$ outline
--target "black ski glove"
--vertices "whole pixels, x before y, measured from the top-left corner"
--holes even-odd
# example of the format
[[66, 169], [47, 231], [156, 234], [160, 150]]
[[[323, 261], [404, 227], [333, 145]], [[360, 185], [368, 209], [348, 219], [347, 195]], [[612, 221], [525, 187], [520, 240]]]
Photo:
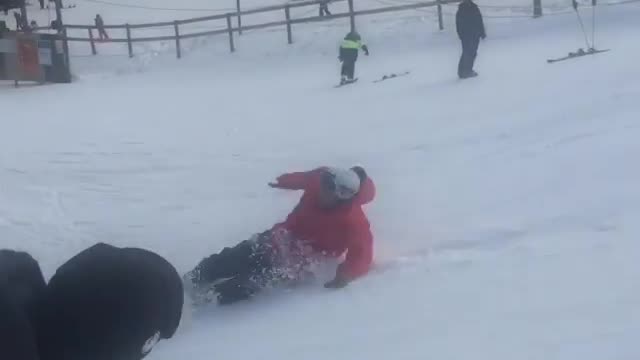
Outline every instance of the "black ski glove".
[[349, 282], [347, 280], [340, 276], [336, 276], [336, 278], [326, 283], [325, 283], [324, 287], [328, 289], [338, 289], [343, 288], [347, 286]]
[[362, 49], [367, 57], [368, 56], [370, 55], [368, 47], [365, 44], [364, 46], [363, 44]]
[[342, 269], [342, 265], [340, 265], [337, 270], [335, 279], [332, 280], [323, 285], [325, 286], [324, 287], [328, 289], [341, 289], [349, 284], [349, 281], [346, 276], [343, 275]]

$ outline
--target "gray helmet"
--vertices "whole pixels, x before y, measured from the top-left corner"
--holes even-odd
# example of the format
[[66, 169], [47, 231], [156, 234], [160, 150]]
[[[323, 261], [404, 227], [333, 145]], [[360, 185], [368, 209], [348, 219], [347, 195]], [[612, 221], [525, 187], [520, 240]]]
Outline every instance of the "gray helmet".
[[360, 189], [360, 176], [352, 169], [326, 168], [323, 178], [323, 187], [328, 190], [332, 191], [339, 200], [348, 200], [354, 197]]

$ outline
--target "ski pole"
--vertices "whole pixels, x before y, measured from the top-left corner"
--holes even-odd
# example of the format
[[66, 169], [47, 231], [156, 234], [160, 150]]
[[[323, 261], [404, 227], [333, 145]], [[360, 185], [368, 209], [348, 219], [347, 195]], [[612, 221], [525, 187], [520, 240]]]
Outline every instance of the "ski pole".
[[591, 41], [593, 49], [595, 50], [595, 43], [596, 23], [596, 12], [597, 0], [592, 0], [592, 41]]
[[578, 10], [578, 5], [576, 0], [572, 0], [574, 9], [576, 13], [582, 32], [584, 36], [588, 51], [591, 47], [589, 43], [588, 37], [586, 32], [582, 18], [579, 11]]

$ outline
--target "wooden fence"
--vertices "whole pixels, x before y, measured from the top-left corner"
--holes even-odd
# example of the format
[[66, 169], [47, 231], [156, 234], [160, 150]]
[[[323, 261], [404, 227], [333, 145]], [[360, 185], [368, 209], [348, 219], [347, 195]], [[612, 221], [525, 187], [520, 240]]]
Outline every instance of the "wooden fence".
[[[322, 0], [308, 0], [299, 2], [272, 6], [218, 15], [166, 22], [138, 24], [110, 25], [105, 25], [104, 29], [125, 29], [127, 38], [117, 38], [105, 40], [106, 42], [127, 43], [129, 56], [134, 57], [133, 42], [175, 41], [176, 53], [177, 58], [181, 58], [182, 54], [181, 47], [181, 40], [185, 39], [218, 35], [227, 35], [229, 40], [229, 48], [231, 52], [235, 52], [234, 33], [240, 34], [245, 31], [285, 26], [289, 45], [293, 43], [292, 26], [297, 24], [327, 21], [344, 18], [350, 18], [351, 29], [356, 29], [355, 18], [361, 16], [433, 7], [437, 7], [439, 30], [444, 30], [442, 5], [458, 3], [462, 0], [441, 0], [419, 1], [415, 3], [383, 7], [358, 11], [354, 7], [354, 0], [335, 0], [331, 3], [339, 1], [348, 1], [348, 12], [336, 13], [329, 16], [319, 16], [303, 17], [295, 19], [291, 16], [291, 9], [304, 7], [319, 6]], [[88, 37], [82, 37], [67, 36], [66, 40], [77, 42], [90, 42], [92, 54], [97, 55], [94, 31], [98, 28], [93, 25], [64, 25], [64, 31], [67, 35], [69, 30], [86, 30]], [[226, 26], [222, 29], [183, 34], [180, 30], [180, 25], [199, 23], [207, 21], [222, 21]], [[261, 13], [272, 13], [274, 12], [282, 12], [283, 20], [277, 21], [272, 21], [254, 25], [241, 25], [242, 16]], [[132, 37], [132, 30], [141, 29], [157, 28], [160, 27], [173, 27], [173, 35], [149, 37]], [[238, 25], [234, 27], [234, 18]]]

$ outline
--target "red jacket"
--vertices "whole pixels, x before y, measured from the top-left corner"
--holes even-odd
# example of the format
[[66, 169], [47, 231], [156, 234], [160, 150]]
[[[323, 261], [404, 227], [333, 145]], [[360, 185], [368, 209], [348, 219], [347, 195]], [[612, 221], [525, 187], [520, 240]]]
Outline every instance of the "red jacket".
[[373, 238], [368, 220], [361, 206], [372, 201], [375, 195], [375, 186], [371, 179], [367, 177], [361, 184], [360, 191], [351, 201], [331, 210], [323, 209], [319, 203], [319, 194], [321, 187], [321, 176], [322, 168], [311, 171], [285, 174], [278, 178], [275, 187], [286, 189], [304, 191], [299, 203], [283, 223], [275, 225], [274, 229], [286, 229], [296, 239], [307, 241], [316, 253], [335, 257], [339, 257], [346, 252], [346, 259], [338, 268], [337, 276], [347, 280], [351, 280], [366, 274], [369, 270], [373, 259]]

